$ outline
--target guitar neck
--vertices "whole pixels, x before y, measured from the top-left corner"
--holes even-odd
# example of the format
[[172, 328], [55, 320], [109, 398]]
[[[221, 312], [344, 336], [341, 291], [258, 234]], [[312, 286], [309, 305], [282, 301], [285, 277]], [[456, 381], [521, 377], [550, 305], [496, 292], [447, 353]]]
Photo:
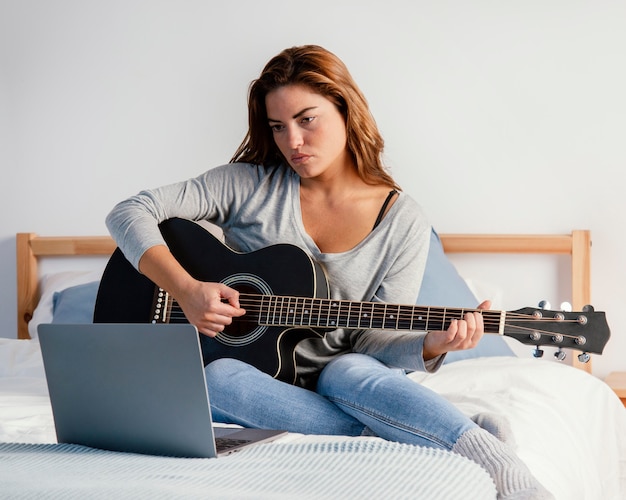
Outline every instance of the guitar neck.
[[[342, 328], [357, 329], [373, 329], [419, 331], [446, 330], [452, 320], [462, 318], [466, 312], [476, 309], [468, 309], [390, 304], [382, 303], [266, 295], [251, 295], [241, 294], [240, 299], [241, 306], [253, 314], [258, 314], [258, 324], [267, 326], [306, 327], [328, 329]], [[503, 334], [505, 311], [482, 311], [484, 319], [486, 333], [494, 333]]]

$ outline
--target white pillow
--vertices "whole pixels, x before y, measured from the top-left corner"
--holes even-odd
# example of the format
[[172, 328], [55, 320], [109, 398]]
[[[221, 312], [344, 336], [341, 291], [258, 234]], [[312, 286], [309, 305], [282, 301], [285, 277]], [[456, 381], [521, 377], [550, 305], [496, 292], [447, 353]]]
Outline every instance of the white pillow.
[[40, 281], [40, 290], [41, 294], [39, 302], [33, 313], [33, 316], [28, 325], [29, 336], [33, 339], [38, 338], [37, 329], [38, 325], [42, 323], [51, 323], [53, 318], [53, 297], [55, 292], [61, 291], [69, 287], [102, 279], [102, 270], [97, 271], [67, 271], [48, 274], [44, 275]]

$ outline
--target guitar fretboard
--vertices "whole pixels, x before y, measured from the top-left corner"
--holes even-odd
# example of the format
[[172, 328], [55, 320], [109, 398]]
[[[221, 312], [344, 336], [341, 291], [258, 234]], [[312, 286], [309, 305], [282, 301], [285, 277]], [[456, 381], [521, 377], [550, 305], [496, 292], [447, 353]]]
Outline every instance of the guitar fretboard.
[[[461, 319], [466, 312], [476, 309], [468, 309], [416, 306], [380, 303], [266, 295], [242, 295], [240, 299], [241, 305], [249, 312], [258, 314], [258, 323], [267, 326], [297, 326], [319, 328], [378, 329], [426, 331], [433, 330], [445, 330], [453, 319]], [[485, 332], [490, 333], [501, 333], [504, 325], [505, 312], [499, 311], [483, 311], [485, 318]]]

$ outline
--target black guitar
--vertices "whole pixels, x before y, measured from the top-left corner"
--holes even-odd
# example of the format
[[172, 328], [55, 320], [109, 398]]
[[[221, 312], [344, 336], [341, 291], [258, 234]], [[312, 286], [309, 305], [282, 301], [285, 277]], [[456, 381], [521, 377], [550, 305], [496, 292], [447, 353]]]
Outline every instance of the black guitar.
[[[294, 354], [296, 345], [305, 338], [322, 337], [325, 331], [337, 328], [407, 330], [446, 330], [452, 319], [461, 318], [469, 309], [431, 307], [329, 299], [327, 282], [323, 270], [303, 250], [291, 245], [279, 244], [249, 253], [237, 253], [228, 248], [197, 223], [181, 219], [170, 219], [160, 224], [160, 229], [174, 256], [192, 276], [199, 280], [223, 283], [240, 291], [240, 304], [247, 312], [214, 338], [200, 335], [205, 365], [218, 358], [229, 357], [242, 360], [281, 380], [294, 383], [296, 368]], [[582, 312], [564, 312], [525, 308], [514, 311], [482, 311], [486, 332], [509, 336], [525, 344], [537, 346], [548, 345], [565, 348], [573, 348], [584, 352], [601, 354], [611, 335], [604, 314], [587, 305]], [[166, 323], [187, 322], [182, 310], [171, 296], [133, 268], [117, 248], [109, 261], [102, 277], [94, 312], [94, 323]]]

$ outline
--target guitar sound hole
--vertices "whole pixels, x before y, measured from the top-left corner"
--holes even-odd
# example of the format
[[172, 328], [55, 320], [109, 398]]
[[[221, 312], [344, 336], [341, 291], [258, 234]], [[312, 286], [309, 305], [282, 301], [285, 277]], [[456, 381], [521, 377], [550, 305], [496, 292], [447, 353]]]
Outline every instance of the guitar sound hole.
[[[255, 316], [254, 312], [249, 310], [249, 306], [246, 305], [245, 299], [241, 304], [242, 308], [247, 309], [245, 315], [234, 319], [231, 325], [226, 326], [223, 333], [231, 337], [244, 337], [249, 334], [258, 327], [257, 314]], [[258, 295], [262, 294], [260, 290], [251, 284], [245, 283], [231, 286], [242, 294], [249, 294]]]
[[232, 324], [225, 327], [224, 332], [226, 334], [233, 337], [241, 337], [247, 335], [254, 326], [255, 325], [241, 318], [234, 318]]

